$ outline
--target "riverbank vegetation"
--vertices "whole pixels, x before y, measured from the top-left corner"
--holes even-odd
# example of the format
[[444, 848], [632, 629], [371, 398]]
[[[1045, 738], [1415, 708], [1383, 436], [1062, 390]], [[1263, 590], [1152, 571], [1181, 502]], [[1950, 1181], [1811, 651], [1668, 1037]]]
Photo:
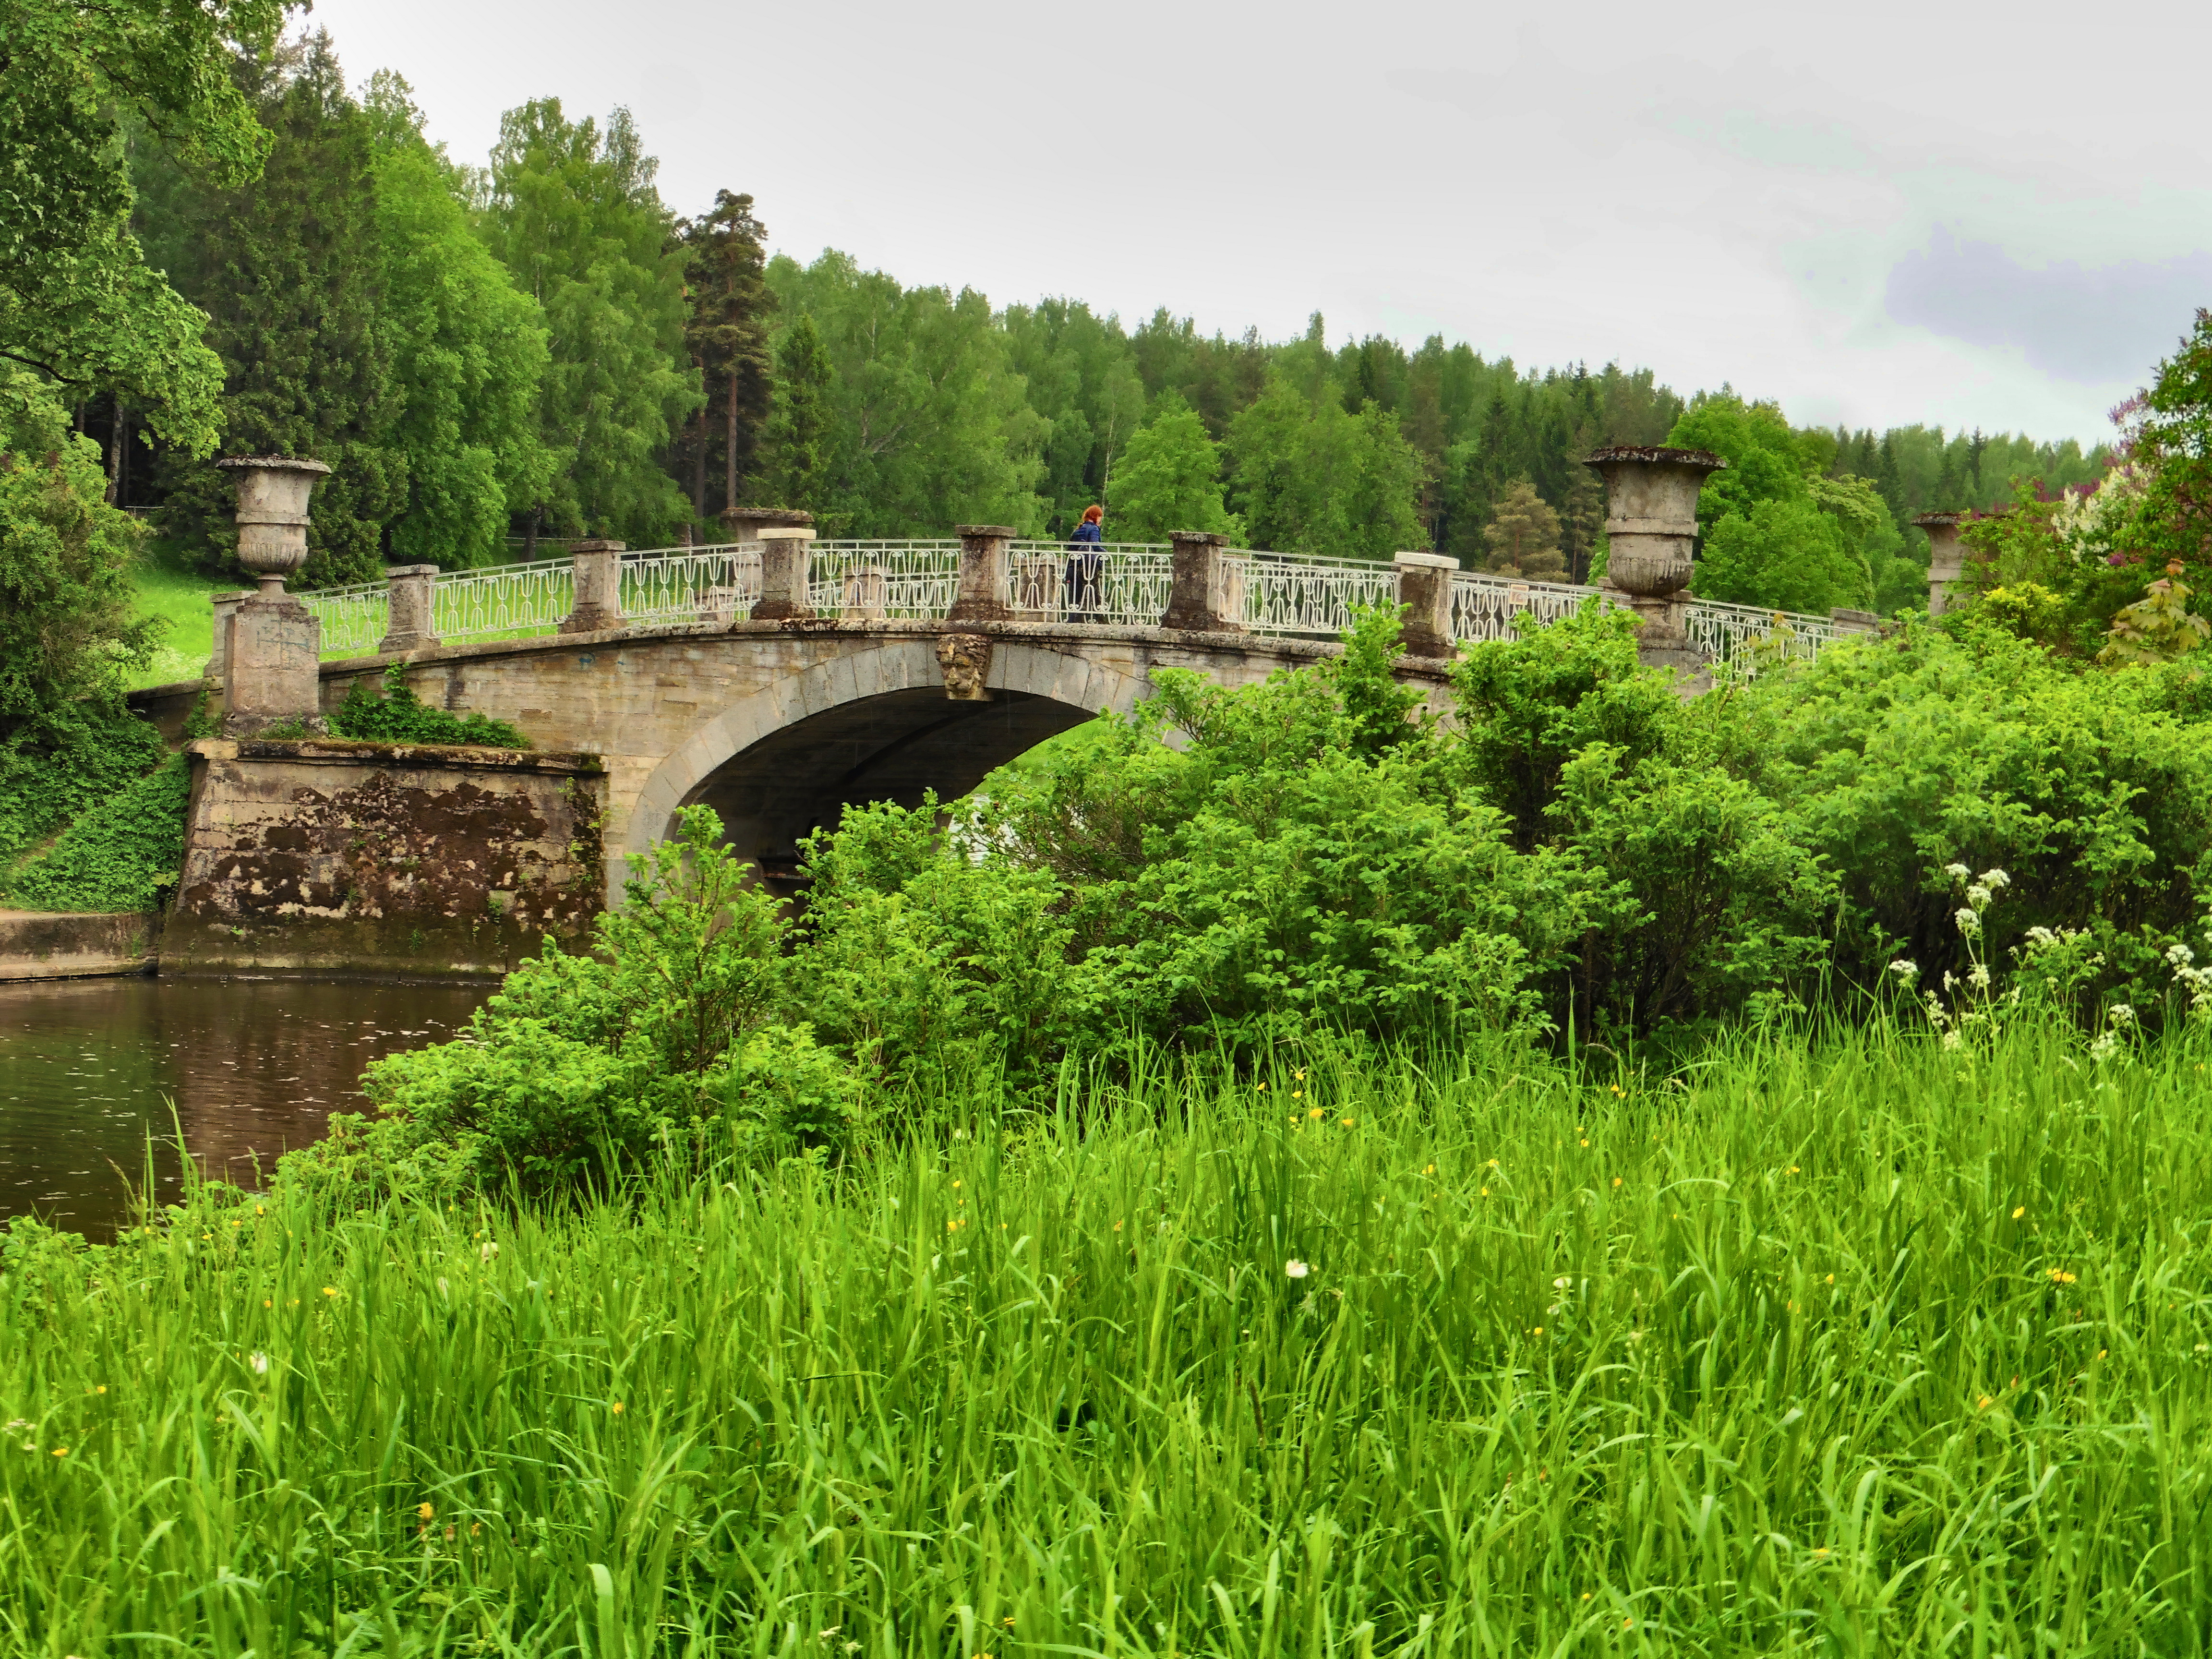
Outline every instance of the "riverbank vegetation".
[[920, 1077], [884, 1098], [899, 1128], [842, 1164], [757, 1161], [716, 1143], [619, 1173], [604, 1195], [519, 1208], [426, 1183], [335, 1212], [313, 1182], [200, 1191], [104, 1249], [17, 1224], [0, 1260], [0, 1632], [19, 1650], [97, 1653], [148, 1640], [192, 1652], [1019, 1653], [2194, 1651], [2202, 1634], [2212, 1313], [2202, 1220], [2212, 1196], [2202, 1037], [2125, 1038], [2099, 1059], [2048, 1014], [1948, 1049], [1913, 1028], [1776, 1025], [1721, 1040], [1676, 1066], [1590, 1048], [1565, 1057], [1512, 1037], [1401, 1048], [1305, 1034], [1243, 1057], [1133, 1052], [1116, 1066], [1069, 1064], [1018, 1102], [990, 1071]]

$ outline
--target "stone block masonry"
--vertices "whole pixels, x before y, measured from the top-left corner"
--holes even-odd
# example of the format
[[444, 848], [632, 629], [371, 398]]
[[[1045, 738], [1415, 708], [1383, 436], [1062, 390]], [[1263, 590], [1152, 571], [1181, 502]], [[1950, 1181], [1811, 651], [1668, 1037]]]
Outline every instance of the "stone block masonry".
[[546, 933], [580, 945], [601, 908], [605, 880], [599, 828], [605, 805], [605, 770], [594, 755], [351, 742], [202, 739], [190, 745], [193, 774], [185, 870], [161, 947], [161, 972], [295, 972], [465, 978], [501, 975], [537, 953]]

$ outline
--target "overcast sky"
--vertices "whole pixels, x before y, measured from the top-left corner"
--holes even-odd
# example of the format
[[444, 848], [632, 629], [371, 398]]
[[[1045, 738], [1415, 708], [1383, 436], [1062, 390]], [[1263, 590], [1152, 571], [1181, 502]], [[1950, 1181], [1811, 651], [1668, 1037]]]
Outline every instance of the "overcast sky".
[[457, 158], [482, 161], [504, 107], [551, 94], [574, 116], [631, 107], [677, 212], [703, 210], [719, 186], [752, 192], [775, 250], [807, 260], [832, 246], [908, 282], [977, 287], [997, 305], [1064, 293], [1136, 323], [1162, 304], [1212, 330], [1289, 337], [1321, 309], [1331, 343], [1378, 331], [1414, 344], [1432, 331], [1534, 366], [1581, 360], [1650, 366], [1681, 392], [1721, 384], [1779, 401], [1796, 422], [1973, 426], [2092, 441], [2212, 296], [2212, 5], [1918, 5], [1226, 4], [1195, 0], [1101, 6], [738, 0], [319, 0], [311, 21], [330, 28], [350, 78], [398, 69]]

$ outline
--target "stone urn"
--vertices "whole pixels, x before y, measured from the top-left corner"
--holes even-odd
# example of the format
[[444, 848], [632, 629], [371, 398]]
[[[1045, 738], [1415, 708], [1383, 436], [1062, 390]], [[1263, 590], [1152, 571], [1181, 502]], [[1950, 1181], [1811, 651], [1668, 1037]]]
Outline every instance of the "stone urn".
[[275, 456], [224, 458], [216, 465], [234, 473], [237, 500], [238, 556], [240, 563], [256, 576], [263, 600], [282, 601], [285, 579], [301, 567], [307, 556], [307, 536], [309, 498], [314, 483], [331, 470], [326, 464], [310, 459]]
[[1617, 447], [1595, 452], [1583, 462], [1603, 477], [1607, 489], [1607, 581], [1622, 591], [1644, 623], [1638, 653], [1648, 663], [1695, 669], [1703, 663], [1691, 650], [1680, 613], [1684, 594], [1692, 574], [1698, 495], [1706, 478], [1729, 463], [1711, 452], [1659, 447]]
[[1928, 612], [1931, 617], [1942, 615], [1948, 607], [1950, 586], [1963, 576], [1966, 550], [1960, 541], [1960, 527], [1972, 515], [1961, 512], [1928, 512], [1914, 517], [1908, 522], [1926, 532], [1930, 546]]

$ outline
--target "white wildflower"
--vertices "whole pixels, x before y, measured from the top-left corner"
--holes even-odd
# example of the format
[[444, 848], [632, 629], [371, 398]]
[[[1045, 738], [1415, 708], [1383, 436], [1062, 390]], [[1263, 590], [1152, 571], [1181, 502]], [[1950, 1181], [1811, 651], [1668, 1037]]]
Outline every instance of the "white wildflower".
[[1945, 872], [1955, 880], [1963, 882], [1968, 879], [1972, 873], [1966, 865], [1954, 862], [1945, 866]]
[[1889, 971], [1908, 984], [1917, 978], [1919, 972], [1917, 963], [1908, 959], [1899, 959], [1889, 964]]
[[496, 1258], [500, 1252], [500, 1247], [496, 1242], [486, 1241], [480, 1248], [480, 1259], [488, 1263]]
[[1311, 1269], [1309, 1263], [1295, 1258], [1286, 1261], [1285, 1270], [1287, 1276], [1294, 1279], [1301, 1279], [1308, 1276]]
[[270, 1361], [267, 1355], [264, 1352], [257, 1351], [248, 1356], [248, 1363], [252, 1370], [257, 1374], [265, 1375], [270, 1368]]
[[1979, 878], [1980, 885], [1991, 890], [2002, 889], [2011, 884], [2007, 872], [1998, 868], [1994, 868], [1983, 873]]
[[1980, 918], [1978, 913], [1971, 908], [1960, 908], [1954, 915], [1954, 921], [1961, 934], [1969, 939], [1978, 937], [1981, 930]]
[[2166, 954], [2166, 961], [2177, 968], [2188, 966], [2193, 963], [2194, 952], [2184, 944], [2178, 943], [2169, 947]]
[[1978, 990], [1986, 991], [1990, 986], [1990, 975], [1986, 966], [1978, 963], [1972, 967], [1968, 976], [1968, 981], [1972, 988]]
[[1988, 887], [1976, 884], [1967, 890], [1966, 896], [1970, 906], [1978, 912], [1987, 908], [1993, 899], [1993, 894]]
[[2136, 1018], [2136, 1012], [2131, 1006], [2124, 1003], [2116, 1003], [2108, 1010], [2107, 1018], [2114, 1030], [2124, 1029], [2134, 1024]]

